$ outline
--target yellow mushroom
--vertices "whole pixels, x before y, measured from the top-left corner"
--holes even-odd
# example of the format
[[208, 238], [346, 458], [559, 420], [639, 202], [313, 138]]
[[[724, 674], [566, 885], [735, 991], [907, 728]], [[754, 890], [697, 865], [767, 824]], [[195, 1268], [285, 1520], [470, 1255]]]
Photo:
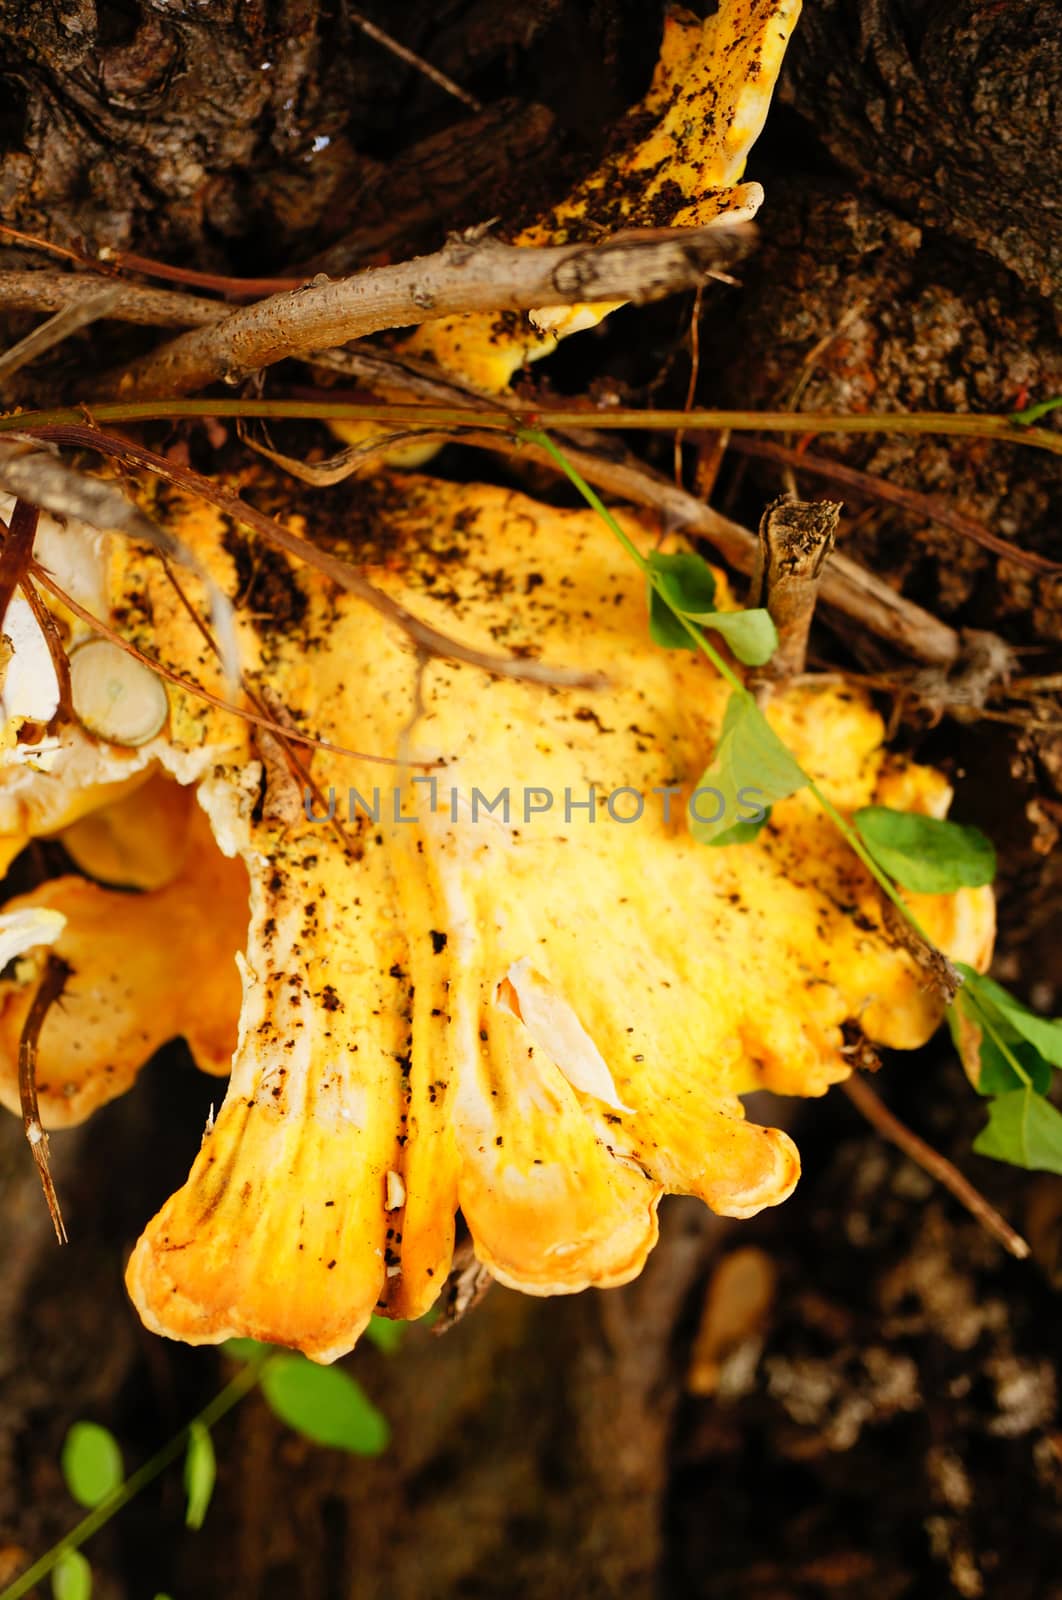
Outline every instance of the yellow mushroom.
[[107, 884], [146, 890], [160, 889], [180, 874], [191, 846], [200, 830], [192, 828], [196, 809], [192, 788], [178, 784], [158, 770], [149, 770], [142, 783], [62, 829], [57, 837], [80, 871]]
[[[191, 817], [179, 873], [165, 887], [146, 893], [121, 893], [74, 876], [60, 877], [9, 903], [9, 912], [57, 918], [61, 929], [47, 945], [70, 968], [61, 1001], [47, 1012], [38, 1040], [36, 1078], [42, 1124], [50, 1129], [75, 1124], [130, 1087], [141, 1068], [163, 1042], [183, 1034], [203, 1071], [227, 1074], [236, 1040], [241, 988], [235, 957], [244, 944], [247, 922], [247, 874], [241, 861], [227, 860], [218, 849], [199, 807]], [[19, 1110], [18, 1041], [38, 986], [45, 949], [40, 946], [36, 960], [29, 953], [0, 984], [0, 1104]]]
[[[875, 886], [805, 792], [781, 802], [753, 844], [725, 849], [700, 847], [686, 829], [685, 803], [713, 754], [728, 690], [701, 658], [651, 644], [642, 578], [592, 512], [553, 510], [505, 489], [381, 475], [361, 487], [359, 552], [387, 552], [369, 576], [410, 611], [469, 645], [607, 673], [609, 687], [592, 691], [495, 678], [454, 660], [431, 659], [418, 682], [418, 659], [397, 627], [311, 570], [287, 570], [285, 617], [240, 618], [242, 663], [261, 693], [301, 727], [337, 744], [407, 762], [400, 770], [308, 750], [316, 800], [239, 720], [171, 688], [168, 733], [146, 747], [163, 768], [194, 784], [224, 853], [241, 857], [250, 879], [250, 923], [240, 958], [244, 993], [230, 1089], [184, 1186], [149, 1224], [128, 1265], [129, 1292], [150, 1328], [195, 1343], [246, 1333], [328, 1360], [351, 1348], [374, 1309], [409, 1318], [430, 1307], [449, 1270], [457, 1209], [466, 1217], [478, 1256], [498, 1279], [536, 1295], [621, 1283], [638, 1273], [654, 1240], [661, 1194], [689, 1193], [738, 1218], [786, 1198], [798, 1177], [798, 1153], [785, 1133], [748, 1122], [740, 1096], [760, 1087], [815, 1096], [850, 1072], [841, 1028], [854, 1021], [873, 1039], [907, 1049], [926, 1040], [942, 1007], [885, 929]], [[779, 733], [842, 811], [883, 800], [940, 814], [948, 792], [939, 774], [885, 756], [881, 720], [858, 690], [806, 682], [777, 694], [767, 713]], [[217, 667], [160, 568], [127, 545], [110, 551], [109, 602], [142, 647], [219, 691]], [[205, 974], [175, 974], [177, 1006], [146, 948], [155, 926], [166, 963], [173, 945], [149, 905], [190, 894], [184, 873], [167, 888], [127, 900], [143, 983], [170, 1030], [199, 1011], [191, 998]], [[952, 956], [983, 967], [992, 941], [992, 894], [978, 889], [918, 901], [923, 926]], [[221, 516], [200, 507], [168, 515], [227, 593], [239, 589]], [[216, 888], [199, 901], [208, 924], [240, 890]], [[77, 939], [82, 900], [52, 888]], [[623, 525], [644, 550], [659, 530], [629, 514]], [[84, 1084], [66, 1105], [80, 1112], [107, 1093]], [[14, 1011], [0, 1039], [10, 1069], [18, 1021]], [[343, 553], [343, 529], [323, 523], [312, 531]]]
[[[800, 0], [723, 0], [716, 13], [703, 22], [677, 9], [666, 16], [660, 61], [646, 98], [628, 113], [605, 160], [566, 200], [512, 242], [531, 245], [594, 241], [629, 228], [697, 227], [751, 220], [764, 201], [760, 184], [740, 182], [748, 154], [763, 127], [787, 43], [800, 14]], [[525, 316], [458, 316], [426, 323], [403, 346], [410, 353], [431, 357], [483, 389], [502, 390], [523, 364], [549, 354], [561, 337], [598, 324], [616, 305], [580, 305], [534, 311]]]
[[[626, 229], [726, 225], [751, 219], [764, 201], [760, 184], [739, 182], [749, 153], [764, 124], [785, 50], [800, 13], [800, 0], [723, 0], [716, 14], [703, 22], [678, 8], [666, 15], [660, 58], [648, 94], [623, 118], [605, 161], [548, 215], [513, 238], [514, 243], [532, 245], [592, 242]], [[551, 354], [560, 338], [598, 324], [616, 305], [578, 304], [520, 314], [451, 316], [426, 323], [402, 342], [403, 353], [429, 358], [483, 390], [502, 391], [523, 364]], [[376, 424], [335, 422], [332, 430], [349, 444], [361, 444], [383, 432]], [[412, 445], [386, 454], [391, 466], [421, 466], [437, 447]]]

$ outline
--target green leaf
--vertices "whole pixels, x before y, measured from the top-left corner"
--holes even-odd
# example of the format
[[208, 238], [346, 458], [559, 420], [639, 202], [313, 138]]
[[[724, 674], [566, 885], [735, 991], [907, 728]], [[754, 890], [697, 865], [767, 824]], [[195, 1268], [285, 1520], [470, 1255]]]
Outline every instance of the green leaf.
[[124, 1480], [124, 1467], [119, 1443], [107, 1429], [91, 1422], [78, 1421], [68, 1430], [61, 1454], [61, 1468], [68, 1490], [77, 1502], [87, 1508], [94, 1508], [118, 1488]]
[[707, 562], [695, 552], [684, 551], [673, 554], [654, 552], [648, 556], [649, 571], [659, 580], [659, 587], [667, 601], [676, 609], [685, 614], [694, 614], [714, 609], [716, 580]]
[[761, 665], [769, 659], [777, 645], [777, 632], [768, 612], [762, 608], [721, 613], [714, 606], [716, 582], [709, 566], [699, 555], [687, 551], [671, 555], [654, 552], [648, 557], [650, 630], [654, 642], [666, 648], [696, 649], [696, 641], [674, 612], [722, 634], [736, 657], [746, 665]]
[[1034, 1046], [1045, 1060], [1054, 1066], [1062, 1068], [1062, 1019], [1049, 1019], [1031, 1011], [1001, 986], [962, 963], [955, 963], [965, 980], [965, 987], [971, 991], [977, 1003], [985, 1007], [991, 1019], [999, 1018], [1019, 1037]]
[[[1025, 1085], [1002, 1050], [982, 1025], [981, 1042], [979, 1052], [980, 1069], [977, 1086], [978, 1092], [987, 1096], [1001, 1095]], [[1050, 1091], [1053, 1070], [1033, 1046], [1027, 1043], [1005, 1041], [1008, 1049], [1028, 1075], [1035, 1093], [1041, 1097]]]
[[696, 649], [695, 640], [673, 613], [673, 608], [685, 614], [710, 611], [714, 605], [716, 586], [714, 575], [704, 559], [692, 552], [682, 552], [670, 555], [654, 552], [648, 557], [649, 573], [658, 580], [659, 590], [650, 580], [648, 586], [650, 634], [655, 643], [665, 648]]
[[996, 872], [996, 856], [991, 842], [975, 827], [881, 806], [868, 806], [857, 811], [851, 820], [879, 866], [906, 888], [919, 893], [948, 893], [963, 887], [976, 887], [991, 883]]
[[1023, 425], [1030, 425], [1062, 406], [1062, 395], [1043, 400], [1014, 413], [1010, 414], [1007, 420], [1012, 424]]
[[752, 843], [770, 819], [770, 808], [768, 807], [760, 818], [754, 821], [740, 821], [706, 842], [712, 847], [723, 847]]
[[231, 1338], [223, 1342], [222, 1348], [225, 1353], [233, 1359], [242, 1362], [249, 1362], [263, 1358], [275, 1348], [271, 1345], [247, 1338]]
[[772, 619], [765, 609], [756, 608], [731, 612], [713, 612], [698, 616], [694, 619], [722, 635], [735, 657], [745, 665], [758, 666], [768, 661], [777, 647], [778, 635]]
[[1052, 1104], [1026, 1086], [1002, 1095], [992, 1101], [987, 1124], [972, 1146], [975, 1152], [1027, 1169], [1062, 1174], [1062, 1115]]
[[90, 1565], [84, 1556], [77, 1550], [65, 1550], [52, 1570], [52, 1593], [56, 1600], [89, 1600], [92, 1592], [92, 1577]]
[[365, 1330], [365, 1335], [371, 1343], [384, 1353], [391, 1354], [397, 1351], [403, 1341], [406, 1323], [373, 1315]]
[[195, 1531], [202, 1527], [216, 1481], [216, 1458], [210, 1430], [201, 1421], [194, 1421], [190, 1427], [184, 1467], [184, 1485], [187, 1498], [186, 1525]]
[[[712, 821], [700, 819], [693, 809], [689, 825], [691, 835], [700, 843], [709, 844], [741, 822], [749, 821], [749, 811], [756, 805], [768, 806], [791, 795], [806, 785], [809, 779], [771, 727], [748, 691], [734, 691], [728, 700], [720, 737], [712, 764], [702, 776], [697, 787], [717, 791], [701, 805], [695, 794], [690, 803], [705, 813], [711, 807], [718, 810], [720, 799], [724, 807]], [[755, 791], [755, 800], [749, 799], [749, 791]]]
[[357, 1455], [378, 1455], [386, 1449], [390, 1438], [390, 1429], [386, 1419], [371, 1402], [357, 1383], [341, 1368], [319, 1366], [297, 1355], [277, 1355], [263, 1368], [261, 1385], [270, 1407], [281, 1420], [316, 1443], [344, 1450]]

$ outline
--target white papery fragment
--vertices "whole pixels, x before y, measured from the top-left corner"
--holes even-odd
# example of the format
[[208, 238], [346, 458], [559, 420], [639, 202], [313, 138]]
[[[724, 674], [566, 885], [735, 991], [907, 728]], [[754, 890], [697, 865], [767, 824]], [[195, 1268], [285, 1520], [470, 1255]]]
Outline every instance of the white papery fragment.
[[621, 1112], [633, 1110], [621, 1101], [608, 1065], [571, 1006], [524, 957], [510, 967], [505, 977], [518, 1003], [514, 1006], [503, 985], [499, 988], [497, 1003], [509, 1009], [522, 1020], [533, 1041], [555, 1064], [574, 1089], [598, 1099]]

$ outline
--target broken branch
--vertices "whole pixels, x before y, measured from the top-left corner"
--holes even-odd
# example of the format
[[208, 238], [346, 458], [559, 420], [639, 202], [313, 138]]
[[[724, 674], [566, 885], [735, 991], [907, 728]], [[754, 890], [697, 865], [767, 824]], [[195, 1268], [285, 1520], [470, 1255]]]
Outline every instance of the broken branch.
[[809, 633], [823, 571], [834, 545], [842, 504], [831, 502], [800, 502], [784, 497], [768, 506], [761, 519], [756, 563], [753, 573], [749, 605], [767, 607], [778, 633], [778, 645], [770, 661], [755, 674], [760, 681], [784, 681], [804, 671]]
[[585, 302], [648, 301], [701, 284], [709, 275], [746, 255], [754, 233], [746, 226], [672, 230], [648, 235], [622, 234], [598, 244], [532, 247], [506, 245], [489, 238], [454, 237], [439, 252], [403, 263], [365, 270], [348, 278], [317, 282], [234, 311], [217, 323], [179, 337], [112, 378], [104, 390], [124, 396], [186, 393], [219, 380], [234, 383], [277, 361], [377, 333], [463, 312], [519, 311]]
[[36, 1064], [40, 1032], [49, 1010], [62, 994], [70, 969], [62, 959], [49, 951], [43, 976], [25, 1020], [19, 1043], [19, 1094], [25, 1134], [38, 1170], [49, 1211], [60, 1245], [68, 1242], [67, 1235], [49, 1165], [49, 1140], [41, 1124], [36, 1083]]

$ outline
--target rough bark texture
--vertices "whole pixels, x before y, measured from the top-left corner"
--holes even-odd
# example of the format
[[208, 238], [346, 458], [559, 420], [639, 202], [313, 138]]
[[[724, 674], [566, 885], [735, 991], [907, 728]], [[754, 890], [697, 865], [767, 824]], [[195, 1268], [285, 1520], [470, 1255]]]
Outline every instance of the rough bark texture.
[[820, 0], [807, 8], [788, 63], [785, 98], [811, 116], [822, 141], [845, 170], [870, 183], [899, 210], [993, 256], [1031, 288], [1062, 305], [1062, 148], [1057, 137], [1062, 76], [1062, 44], [1056, 8], [1047, 0], [1017, 0], [993, 6], [977, 0]]
[[[877, 1088], [924, 1137], [958, 1161], [1031, 1241], [1034, 1264], [1014, 1264], [902, 1157], [877, 1142], [839, 1095], [801, 1109], [793, 1127], [806, 1163], [799, 1192], [777, 1215], [723, 1227], [694, 1206], [670, 1205], [649, 1271], [629, 1289], [541, 1303], [497, 1289], [443, 1340], [415, 1328], [396, 1357], [362, 1347], [350, 1365], [392, 1420], [395, 1445], [376, 1463], [352, 1460], [302, 1444], [254, 1397], [218, 1429], [219, 1489], [204, 1531], [187, 1534], [177, 1473], [146, 1493], [89, 1546], [99, 1594], [113, 1600], [165, 1592], [240, 1600], [539, 1600], [545, 1595], [703, 1600], [1061, 1599], [1062, 1451], [1053, 1374], [1062, 1268], [1062, 1186], [969, 1156], [982, 1113], [944, 1045], [888, 1063]], [[455, 0], [363, 9], [486, 103], [475, 116], [359, 34], [342, 4], [10, 0], [0, 15], [0, 215], [61, 242], [127, 248], [200, 269], [258, 275], [314, 264], [333, 271], [440, 244], [448, 227], [526, 216], [594, 158], [615, 115], [643, 92], [655, 54], [660, 10], [631, 0]], [[773, 120], [749, 170], [767, 186], [761, 249], [736, 290], [705, 294], [699, 401], [784, 405], [803, 373], [805, 409], [1011, 409], [1062, 390], [1057, 331], [1060, 44], [1049, 1], [808, 0]], [[187, 1171], [215, 1085], [198, 1078], [174, 1046], [129, 1095], [80, 1131], [53, 1138], [53, 1166], [73, 1243], [59, 1253], [17, 1120], [0, 1120], [0, 1585], [77, 1518], [57, 1466], [69, 1423], [91, 1416], [117, 1431], [131, 1463], [144, 1458], [221, 1385], [221, 1358], [164, 1344], [140, 1330], [121, 1290], [121, 1264], [142, 1224]], [[1001, 977], [1057, 1014], [1062, 977], [1059, 868], [1045, 859], [1062, 818], [1062, 745], [1056, 732], [918, 716], [899, 737], [957, 775], [959, 815], [991, 830], [1003, 854]], [[990, 628], [1041, 653], [1022, 658], [1028, 673], [1058, 671], [1062, 586], [907, 513], [849, 495], [837, 545], [957, 627]], [[819, 438], [814, 451], [935, 494], [1026, 548], [1057, 556], [1057, 465], [1013, 448], [952, 439]], [[617, 315], [603, 335], [571, 341], [549, 367], [556, 386], [682, 402], [688, 303]], [[777, 1270], [771, 1307], [733, 1343], [715, 1395], [683, 1393], [706, 1281], [737, 1245], [757, 1244]], [[42, 365], [56, 383], [150, 347], [150, 333], [85, 331]], [[713, 502], [753, 523], [782, 486], [776, 466], [728, 457]], [[812, 658], [888, 674], [889, 652], [828, 612], [812, 633]], [[208, 437], [192, 430], [177, 442], [209, 467]], [[801, 498], [834, 497], [828, 484], [796, 474]], [[13, 247], [3, 265], [54, 265]], [[8, 316], [11, 341], [36, 319]]]

